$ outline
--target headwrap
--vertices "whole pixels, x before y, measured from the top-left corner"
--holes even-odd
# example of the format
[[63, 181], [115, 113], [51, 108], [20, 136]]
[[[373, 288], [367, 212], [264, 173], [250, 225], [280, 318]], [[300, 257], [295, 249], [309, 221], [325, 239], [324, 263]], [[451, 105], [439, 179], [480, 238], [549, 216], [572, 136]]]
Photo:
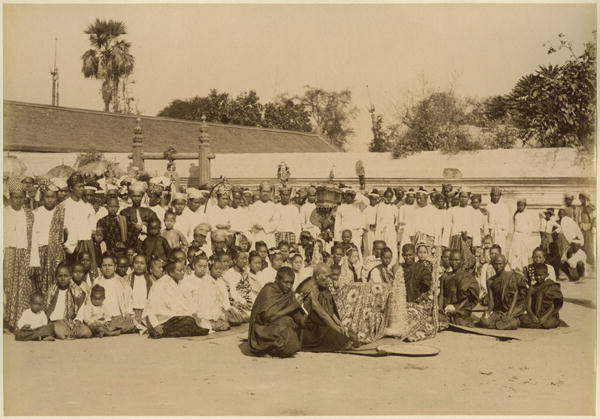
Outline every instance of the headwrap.
[[317, 188], [313, 186], [309, 186], [307, 190], [307, 193], [310, 194], [316, 194]]
[[85, 185], [84, 188], [84, 190], [89, 191], [94, 191], [94, 192], [98, 189], [95, 186], [91, 185]]
[[187, 196], [183, 193], [179, 192], [176, 192], [173, 196], [172, 201], [182, 200], [183, 201], [187, 202]]
[[528, 204], [527, 203], [527, 199], [525, 198], [520, 198], [515, 202], [520, 203]]
[[18, 193], [22, 193], [25, 192], [25, 186], [20, 179], [16, 178], [13, 177], [8, 180], [8, 189], [10, 194]]
[[544, 212], [544, 214], [547, 214], [554, 215], [554, 208], [547, 208]]
[[491, 194], [496, 194], [501, 195], [502, 193], [502, 192], [501, 188], [496, 186], [497, 187], [492, 187], [491, 190]]
[[220, 184], [215, 188], [215, 192], [216, 196], [223, 196], [223, 195], [227, 196], [231, 196], [232, 188], [232, 187], [229, 183], [225, 182], [224, 182]]
[[188, 188], [186, 191], [188, 200], [191, 199], [200, 199], [204, 196], [203, 195], [198, 189], [194, 188]]
[[195, 227], [193, 231], [195, 235], [196, 234], [198, 233], [206, 236], [211, 231], [211, 227], [210, 224], [206, 223], [201, 223]]
[[211, 231], [211, 240], [214, 241], [222, 241], [226, 240], [227, 234], [225, 231], [216, 229], [216, 230]]
[[67, 186], [70, 188], [77, 184], [84, 184], [85, 180], [83, 176], [80, 172], [76, 171], [71, 174], [67, 180]]
[[150, 183], [148, 187], [147, 193], [150, 195], [151, 194], [161, 194], [163, 190], [161, 186], [158, 184], [154, 183]]
[[49, 180], [51, 181], [50, 182], [56, 186], [59, 190], [68, 188], [67, 184], [66, 179], [62, 178], [53, 178]]
[[588, 200], [591, 200], [591, 197], [589, 193], [585, 192], [580, 192], [579, 195], [579, 197], [583, 197]]
[[261, 183], [259, 187], [259, 191], [266, 191], [271, 192], [272, 190], [272, 186], [269, 182], [265, 181]]
[[424, 187], [421, 186], [416, 192], [416, 195], [428, 195], [428, 191], [425, 190]]
[[567, 198], [574, 199], [574, 194], [569, 192], [565, 192], [564, 194], [564, 198]]
[[251, 196], [253, 195], [252, 191], [248, 190], [245, 190], [241, 193], [245, 196]]
[[409, 188], [407, 192], [406, 191], [406, 196], [413, 195], [414, 197], [415, 193], [415, 192], [413, 188]]
[[129, 186], [129, 191], [133, 193], [145, 193], [147, 186], [145, 182], [135, 181]]

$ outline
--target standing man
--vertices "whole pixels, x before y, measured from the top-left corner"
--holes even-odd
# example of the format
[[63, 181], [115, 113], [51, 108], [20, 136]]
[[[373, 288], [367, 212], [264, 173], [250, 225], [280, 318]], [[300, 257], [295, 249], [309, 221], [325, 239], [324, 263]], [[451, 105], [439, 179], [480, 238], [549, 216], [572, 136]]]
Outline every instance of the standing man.
[[596, 221], [595, 206], [590, 203], [590, 195], [585, 192], [581, 192], [579, 195], [579, 199], [581, 203], [581, 206], [577, 207], [575, 220], [578, 224], [584, 236], [584, 250], [586, 254], [588, 262], [593, 265], [595, 260], [595, 239], [594, 239], [596, 227]]
[[359, 252], [359, 257], [362, 261], [362, 250], [361, 252], [363, 234], [365, 225], [365, 220], [363, 212], [355, 203], [356, 192], [349, 188], [343, 189], [342, 198], [343, 202], [338, 208], [336, 212], [334, 241], [342, 242], [342, 232], [345, 230], [350, 230], [352, 234], [352, 243], [355, 245]]
[[147, 226], [151, 219], [156, 219], [156, 215], [151, 209], [140, 206], [146, 189], [146, 184], [143, 182], [133, 182], [129, 188], [129, 195], [132, 205], [120, 211], [120, 214], [126, 217], [127, 221], [127, 246], [136, 249], [139, 253], [142, 241], [147, 237]]
[[499, 187], [494, 187], [491, 189], [490, 198], [491, 202], [487, 205], [486, 209], [488, 213], [488, 227], [494, 243], [499, 245], [502, 249], [506, 248], [506, 241], [509, 230], [510, 214], [508, 207], [504, 202], [500, 202], [502, 192]]
[[269, 248], [275, 247], [275, 241], [276, 219], [275, 204], [271, 201], [271, 197], [273, 189], [269, 182], [262, 182], [259, 188], [260, 199], [250, 206], [250, 239], [254, 244], [258, 241], [264, 241]]
[[275, 233], [276, 247], [280, 243], [284, 241], [290, 244], [294, 244], [299, 240], [301, 228], [301, 220], [299, 211], [296, 205], [291, 204], [290, 200], [292, 191], [290, 187], [284, 187], [279, 190], [281, 200], [280, 203], [275, 205], [276, 232]]
[[89, 252], [92, 258], [92, 265], [91, 269], [95, 270], [98, 266], [94, 256], [95, 254], [94, 247], [92, 241], [92, 232], [95, 228], [95, 214], [92, 205], [83, 201], [84, 187], [84, 179], [81, 173], [75, 171], [67, 180], [67, 185], [69, 189], [69, 196], [64, 202], [65, 213], [64, 218], [64, 226], [67, 233], [67, 238], [65, 242], [66, 260], [70, 265], [76, 262], [80, 253], [85, 251]]
[[307, 195], [306, 202], [302, 205], [300, 209], [301, 227], [302, 231], [306, 231], [310, 232], [313, 238], [317, 238], [319, 233], [319, 229], [315, 225], [310, 222], [310, 218], [312, 213], [316, 208], [316, 187], [310, 186], [307, 190]]
[[392, 265], [398, 260], [398, 236], [396, 228], [398, 221], [398, 207], [392, 203], [394, 196], [392, 189], [388, 187], [385, 192], [383, 201], [379, 203], [376, 213], [376, 226], [375, 239], [384, 241], [387, 247], [389, 247], [392, 251]]
[[416, 195], [414, 189], [410, 188], [406, 193], [404, 201], [404, 204], [400, 205], [398, 209], [398, 242], [401, 246], [406, 243], [410, 242], [410, 237], [414, 235], [413, 224], [414, 211], [416, 210], [415, 203]]
[[569, 192], [568, 192], [564, 194], [564, 203], [565, 215], [571, 218], [571, 219], [575, 219], [576, 209], [576, 207], [573, 203], [574, 199], [574, 194]]
[[369, 201], [369, 205], [364, 211], [365, 233], [363, 237], [364, 247], [364, 257], [368, 256], [372, 254], [373, 244], [375, 239], [376, 223], [376, 213], [380, 198], [378, 191], [374, 188], [371, 193], [368, 194]]
[[459, 250], [463, 253], [464, 268], [471, 271], [475, 266], [475, 257], [472, 247], [480, 244], [474, 242], [474, 238], [478, 236], [476, 230], [480, 227], [475, 225], [475, 211], [472, 207], [468, 205], [470, 194], [466, 190], [462, 190], [459, 194], [459, 205], [450, 210], [452, 225], [450, 241], [450, 248], [454, 250]]
[[427, 247], [430, 256], [432, 251], [435, 246], [439, 246], [441, 241], [443, 225], [442, 224], [442, 214], [432, 205], [428, 205], [428, 193], [424, 188], [420, 188], [416, 194], [416, 201], [417, 205], [413, 211], [411, 233], [410, 240], [413, 244], [424, 243]]

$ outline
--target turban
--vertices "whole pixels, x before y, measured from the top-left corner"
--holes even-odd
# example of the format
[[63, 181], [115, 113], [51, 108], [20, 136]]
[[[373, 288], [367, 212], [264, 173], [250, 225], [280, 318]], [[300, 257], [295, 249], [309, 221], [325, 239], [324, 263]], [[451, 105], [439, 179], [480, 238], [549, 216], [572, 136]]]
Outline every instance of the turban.
[[201, 223], [195, 227], [193, 231], [195, 235], [196, 234], [198, 233], [206, 236], [211, 230], [211, 226], [207, 223]]
[[245, 190], [241, 193], [245, 196], [251, 196], [253, 195], [252, 191], [248, 190]]
[[10, 178], [8, 181], [8, 187], [9, 193], [13, 194], [16, 193], [21, 193], [25, 192], [25, 186], [20, 179], [16, 178]]
[[66, 180], [63, 178], [53, 178], [50, 180], [52, 184], [54, 184], [59, 190], [62, 189], [66, 189], [68, 188]]
[[185, 194], [178, 192], [173, 195], [173, 201], [181, 200], [183, 201], [187, 201], [187, 198]]
[[204, 196], [203, 195], [198, 189], [194, 188], [189, 188], [186, 190], [187, 194], [187, 198], [190, 199], [200, 199]]
[[211, 233], [211, 240], [214, 241], [225, 241], [227, 236], [227, 234], [225, 231], [216, 229], [218, 230], [213, 230]]
[[270, 183], [266, 181], [260, 184], [259, 190], [262, 191], [266, 191], [270, 192], [272, 191], [272, 187]]
[[77, 184], [83, 184], [85, 181], [83, 175], [79, 172], [76, 171], [71, 174], [67, 180], [67, 184], [69, 188], [70, 188]]
[[138, 181], [134, 181], [129, 187], [129, 191], [133, 193], [145, 193], [147, 186], [145, 182]]
[[84, 188], [84, 190], [89, 191], [95, 191], [98, 189], [95, 186], [91, 185], [85, 185]]
[[517, 201], [517, 203], [522, 203], [527, 204], [527, 199], [525, 198], [519, 198]]
[[420, 187], [416, 192], [417, 195], [428, 195], [428, 191], [426, 190], [422, 187]]
[[501, 188], [499, 187], [492, 187], [491, 190], [491, 194], [496, 194], [500, 195], [502, 192]]
[[147, 191], [149, 195], [150, 194], [161, 194], [163, 190], [160, 184], [152, 183], [150, 183]]
[[580, 192], [579, 195], [580, 199], [582, 197], [588, 200], [591, 200], [590, 194], [586, 192]]

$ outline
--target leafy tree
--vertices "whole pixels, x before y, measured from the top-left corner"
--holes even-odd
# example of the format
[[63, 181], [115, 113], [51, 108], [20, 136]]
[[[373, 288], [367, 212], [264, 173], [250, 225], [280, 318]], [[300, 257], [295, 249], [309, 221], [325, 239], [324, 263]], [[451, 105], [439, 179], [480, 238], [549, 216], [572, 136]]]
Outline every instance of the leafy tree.
[[119, 112], [119, 85], [123, 79], [133, 73], [135, 60], [130, 51], [131, 44], [120, 37], [127, 34], [124, 22], [109, 20], [101, 20], [97, 18], [94, 23], [89, 25], [84, 33], [89, 35], [89, 41], [92, 48], [82, 54], [82, 71], [85, 78], [93, 78], [102, 80], [101, 94], [105, 105], [104, 111], [108, 113], [110, 104], [112, 101], [113, 112]]
[[331, 143], [343, 150], [350, 136], [354, 135], [354, 130], [350, 125], [357, 113], [357, 108], [352, 105], [352, 95], [349, 89], [337, 91], [327, 91], [323, 89], [309, 86], [305, 86], [305, 93], [299, 98], [319, 132], [323, 134], [329, 139]]
[[440, 150], [446, 152], [457, 152], [463, 150], [472, 150], [482, 148], [482, 145], [473, 140], [466, 126], [467, 116], [465, 109], [465, 103], [461, 101], [450, 91], [434, 91], [408, 109], [402, 118], [401, 125], [391, 128], [389, 134], [394, 143], [392, 152], [395, 157], [404, 156], [415, 152]]
[[260, 102], [260, 99], [253, 89], [248, 92], [241, 93], [236, 99], [229, 102], [227, 112], [229, 121], [224, 123], [249, 126], [260, 126], [262, 123], [262, 118], [263, 106]]
[[580, 147], [592, 150], [595, 142], [596, 92], [596, 41], [586, 43], [584, 53], [577, 57], [573, 52], [571, 43], [567, 41], [564, 35], [560, 33], [558, 49], [550, 45], [548, 51], [549, 55], [566, 48], [570, 53], [570, 57], [564, 64], [556, 66], [541, 66], [533, 73], [522, 77], [506, 97], [512, 123], [521, 130], [524, 140], [528, 144], [546, 147]]
[[310, 116], [298, 99], [289, 97], [286, 95], [281, 95], [272, 102], [267, 103], [264, 107], [264, 114], [263, 125], [268, 128], [273, 128], [306, 132], [312, 131]]

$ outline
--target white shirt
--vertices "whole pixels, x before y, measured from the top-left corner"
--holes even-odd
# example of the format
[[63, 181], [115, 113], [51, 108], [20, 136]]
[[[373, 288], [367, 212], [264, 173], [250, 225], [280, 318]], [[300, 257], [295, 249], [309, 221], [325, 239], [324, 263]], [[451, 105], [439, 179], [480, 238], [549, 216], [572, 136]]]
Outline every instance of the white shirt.
[[[449, 210], [450, 212], [452, 224], [451, 236], [457, 235], [464, 231], [466, 231], [469, 237], [473, 238], [473, 245], [476, 246], [480, 245], [480, 238], [479, 227], [476, 221], [477, 217], [476, 210], [470, 206], [463, 207], [457, 206]], [[479, 238], [479, 242], [475, 243], [477, 238]]]
[[270, 266], [269, 266], [257, 274], [257, 279], [261, 285], [261, 290], [264, 285], [265, 285], [270, 282], [274, 282], [276, 277], [277, 271]]
[[498, 230], [508, 232], [509, 228], [511, 215], [508, 207], [504, 202], [499, 202], [495, 204], [491, 202], [485, 207], [488, 212], [488, 222], [489, 228], [493, 231]]
[[152, 210], [157, 216], [157, 217], [161, 222], [161, 226], [165, 227], [164, 226], [164, 219], [166, 211], [166, 209], [159, 205], [154, 205], [156, 206], [149, 206], [148, 208]]
[[298, 208], [294, 205], [290, 204], [286, 205], [280, 204], [275, 204], [275, 214], [277, 227], [276, 228], [278, 232], [289, 232], [294, 233], [297, 241], [299, 240], [299, 236], [301, 229], [301, 224], [302, 224]]
[[150, 324], [154, 327], [164, 323], [174, 316], [190, 316], [194, 313], [192, 306], [186, 297], [181, 287], [179, 287], [177, 282], [168, 275], [167, 274], [155, 281], [150, 290], [146, 307], [142, 315], [142, 318], [148, 317]]
[[217, 225], [223, 225], [230, 226], [228, 230], [231, 229], [232, 224], [235, 224], [233, 220], [233, 209], [229, 206], [222, 208], [217, 205], [208, 208], [206, 213], [207, 217], [209, 223], [213, 229], [217, 229]]
[[276, 211], [276, 204], [271, 201], [263, 202], [259, 200], [253, 203], [249, 208], [251, 220], [250, 227], [252, 229], [253, 224], [260, 224], [266, 234], [271, 234], [275, 232], [277, 227]]
[[[203, 217], [204, 213], [193, 212], [186, 206], [182, 212], [182, 214], [176, 216], [176, 220], [174, 228], [180, 231], [186, 238], [190, 243], [193, 239], [193, 229], [200, 223], [204, 222]], [[164, 226], [164, 220], [163, 223]]]
[[85, 203], [83, 200], [75, 201], [69, 196], [64, 202], [65, 209], [64, 224], [68, 234], [65, 246], [69, 253], [73, 253], [79, 240], [91, 240], [92, 236], [92, 230], [96, 229], [95, 220], [95, 213], [91, 204]]
[[404, 235], [407, 236], [408, 231], [408, 236], [413, 235], [415, 230], [411, 227], [413, 223], [414, 213], [418, 207], [414, 204], [403, 204], [398, 207], [398, 223], [400, 227], [404, 227], [405, 232]]
[[407, 226], [409, 235], [408, 236], [414, 235], [420, 232], [427, 235], [435, 237], [435, 245], [440, 244], [442, 236], [443, 222], [443, 214], [435, 207], [431, 205], [427, 205], [423, 207], [416, 207], [411, 214], [411, 223]]
[[[27, 218], [24, 208], [16, 212], [10, 205], [4, 208], [3, 232], [4, 248], [12, 247], [18, 249], [28, 249], [27, 226]], [[30, 264], [31, 267], [40, 267], [38, 241], [35, 231], [35, 217], [32, 230]]]
[[25, 325], [29, 325], [32, 329], [36, 329], [40, 327], [48, 325], [48, 319], [46, 313], [42, 310], [37, 313], [33, 313], [31, 309], [26, 309], [22, 314], [17, 323], [17, 328], [22, 329]]
[[240, 207], [236, 208], [230, 208], [231, 218], [231, 230], [236, 232], [240, 232], [247, 236], [251, 220], [250, 219], [250, 213], [248, 207]]
[[132, 289], [133, 296], [133, 309], [144, 309], [146, 304], [147, 296], [147, 287], [146, 280], [144, 275], [133, 275], [133, 291]]
[[216, 320], [224, 316], [224, 311], [229, 305], [229, 298], [226, 287], [223, 294], [223, 289], [218, 286], [217, 282], [208, 274], [204, 275], [201, 279], [193, 273], [185, 276], [183, 280], [179, 283], [180, 288], [186, 298], [190, 303], [193, 311], [200, 319], [211, 320]]
[[62, 320], [64, 318], [64, 314], [66, 309], [66, 297], [67, 289], [63, 290], [59, 289], [55, 306], [54, 311], [50, 315], [50, 321]]
[[106, 312], [112, 317], [132, 313], [132, 291], [130, 287], [123, 282], [126, 281], [115, 274], [113, 278], [109, 279], [102, 277], [96, 281], [95, 285], [99, 285], [105, 288], [105, 299], [103, 304], [106, 308]]
[[344, 203], [339, 206], [336, 211], [334, 240], [341, 241], [342, 232], [345, 230], [350, 230], [353, 232], [353, 239], [357, 239], [360, 237], [354, 237], [357, 234], [361, 235], [365, 224], [365, 218], [364, 214], [356, 204], [346, 204]]
[[565, 215], [560, 222], [561, 229], [567, 241], [570, 243], [577, 241], [582, 245], [584, 244], [584, 239], [583, 234], [580, 228], [576, 222], [571, 218]]
[[[98, 211], [96, 213], [94, 210], [94, 214], [96, 223], [102, 218], [108, 215], [108, 210], [104, 207], [100, 207]], [[93, 206], [92, 207], [93, 209]]]
[[376, 218], [377, 206], [368, 206], [364, 211], [363, 213], [364, 217], [364, 221], [367, 228], [372, 225], [376, 225]]
[[51, 222], [55, 212], [55, 208], [51, 210], [47, 210], [43, 205], [34, 211], [34, 225], [33, 229], [37, 238], [38, 246], [44, 246], [48, 245], [49, 235]]

